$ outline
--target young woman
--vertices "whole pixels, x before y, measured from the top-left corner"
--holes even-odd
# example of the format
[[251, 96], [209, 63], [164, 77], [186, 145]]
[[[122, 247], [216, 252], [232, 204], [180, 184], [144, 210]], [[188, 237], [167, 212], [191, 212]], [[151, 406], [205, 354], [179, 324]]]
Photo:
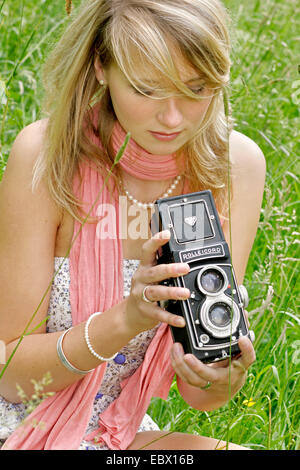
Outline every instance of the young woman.
[[[231, 247], [233, 263], [238, 283], [242, 282], [258, 225], [265, 178], [265, 161], [261, 151], [253, 141], [233, 128], [233, 119], [224, 110], [224, 91], [229, 83], [230, 51], [227, 14], [219, 0], [88, 0], [70, 24], [48, 60], [45, 70], [45, 118], [26, 127], [16, 138], [0, 188], [0, 299], [1, 311], [0, 338], [6, 343], [7, 357], [12, 353], [32, 315], [36, 312], [30, 331], [47, 317], [47, 322], [23, 338], [0, 382], [0, 413], [3, 448], [24, 449], [212, 449], [226, 445], [212, 438], [180, 433], [165, 435], [146, 413], [152, 396], [166, 398], [175, 373], [179, 391], [185, 401], [195, 409], [209, 411], [224, 405], [229, 399], [229, 379], [232, 397], [243, 387], [249, 367], [256, 358], [252, 344], [246, 336], [240, 339], [241, 358], [207, 366], [172, 341], [168, 325], [183, 327], [182, 319], [160, 307], [158, 301], [170, 299], [188, 299], [190, 290], [159, 285], [162, 280], [187, 274], [190, 267], [184, 263], [156, 265], [156, 252], [171, 237], [168, 231], [151, 236], [149, 225], [153, 201], [163, 196], [210, 189], [214, 195], [226, 238]], [[29, 397], [34, 392], [31, 379], [40, 380], [49, 371], [53, 380], [44, 390], [54, 394], [44, 400], [18, 429], [26, 410], [17, 392], [17, 382]], [[113, 165], [115, 156], [129, 131], [131, 139], [119, 164]], [[229, 449], [241, 448], [229, 443]]]

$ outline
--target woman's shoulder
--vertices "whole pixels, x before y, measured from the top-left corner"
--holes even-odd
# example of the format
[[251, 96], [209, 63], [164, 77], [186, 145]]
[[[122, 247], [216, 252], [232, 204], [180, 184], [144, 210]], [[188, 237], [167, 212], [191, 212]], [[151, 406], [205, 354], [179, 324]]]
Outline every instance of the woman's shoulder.
[[21, 151], [23, 156], [33, 160], [37, 157], [41, 150], [44, 142], [48, 119], [41, 119], [30, 124], [23, 128], [17, 135], [12, 147], [12, 154], [17, 154]]
[[266, 163], [264, 155], [257, 143], [250, 138], [244, 134], [236, 130], [232, 130], [230, 137], [230, 158], [232, 166], [233, 171], [241, 172], [247, 174], [249, 176], [254, 174], [261, 173], [264, 177], [266, 169]]
[[15, 198], [23, 202], [23, 207], [30, 212], [34, 206], [53, 215], [53, 219], [59, 223], [61, 215], [56, 205], [50, 196], [46, 182], [42, 180], [37, 190], [33, 191], [32, 186], [32, 182], [34, 166], [38, 158], [41, 153], [45, 137], [45, 132], [47, 125], [47, 120], [39, 120], [23, 128], [18, 134], [13, 144], [0, 185], [0, 199], [5, 200], [10, 200], [12, 204]]
[[10, 154], [7, 161], [6, 169], [3, 176], [3, 180], [9, 182], [13, 183], [14, 178], [20, 177], [23, 178], [25, 185], [30, 184], [35, 163], [41, 153], [45, 139], [45, 133], [47, 125], [47, 119], [41, 120], [32, 123], [23, 128], [17, 135], [13, 143]]

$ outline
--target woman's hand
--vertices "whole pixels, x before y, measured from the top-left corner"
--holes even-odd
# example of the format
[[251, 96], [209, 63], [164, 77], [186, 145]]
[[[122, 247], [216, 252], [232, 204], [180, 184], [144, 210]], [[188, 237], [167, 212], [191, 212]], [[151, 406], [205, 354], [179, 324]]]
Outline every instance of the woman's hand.
[[[156, 302], [170, 299], [179, 300], [186, 300], [190, 295], [189, 289], [177, 287], [170, 287], [157, 284], [162, 281], [173, 277], [175, 278], [187, 274], [190, 269], [188, 264], [184, 263], [174, 263], [157, 265], [156, 252], [170, 239], [170, 231], [166, 231], [158, 233], [150, 239], [145, 242], [142, 248], [141, 259], [140, 265], [132, 277], [132, 281], [130, 294], [127, 299], [125, 315], [127, 327], [136, 335], [140, 332], [153, 328], [161, 321], [173, 326], [180, 327], [186, 326], [183, 318], [167, 311], [160, 307]], [[143, 299], [143, 291], [145, 297]]]
[[[245, 336], [240, 338], [238, 343], [241, 351], [241, 356], [237, 359], [228, 360], [210, 364], [204, 364], [192, 354], [184, 354], [181, 343], [175, 343], [172, 348], [171, 353], [171, 359], [172, 365], [178, 377], [184, 382], [203, 391], [210, 395], [212, 404], [214, 401], [220, 405], [227, 402], [229, 398], [229, 383], [230, 385], [231, 398], [241, 389], [245, 382], [248, 369], [255, 360], [255, 352], [251, 341]], [[200, 393], [199, 395], [199, 403], [201, 402]]]

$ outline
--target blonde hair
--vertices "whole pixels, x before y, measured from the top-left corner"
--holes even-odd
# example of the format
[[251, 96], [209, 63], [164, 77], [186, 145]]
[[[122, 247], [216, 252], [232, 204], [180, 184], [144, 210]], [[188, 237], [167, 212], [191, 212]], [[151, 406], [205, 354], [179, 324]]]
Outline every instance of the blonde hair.
[[[101, 90], [95, 76], [94, 65], [95, 54], [98, 54], [103, 68], [116, 63], [132, 84], [142, 92], [143, 83], [137, 81], [135, 75], [137, 59], [152, 66], [172, 87], [190, 98], [199, 99], [180, 79], [170, 49], [170, 40], [178, 52], [203, 78], [207, 87], [213, 91], [213, 97], [199, 132], [183, 149], [187, 157], [185, 175], [189, 179], [191, 192], [210, 188], [220, 211], [226, 212], [227, 199], [226, 195], [228, 167], [228, 136], [232, 126], [232, 116], [225, 116], [223, 92], [229, 81], [230, 61], [230, 43], [228, 31], [229, 20], [225, 7], [217, 0], [90, 0], [84, 2], [78, 14], [72, 20], [49, 57], [44, 69], [44, 86], [46, 91], [43, 109], [48, 118], [45, 145], [35, 165], [33, 177], [33, 190], [43, 176], [45, 177], [51, 194], [58, 205], [82, 222], [78, 209], [82, 203], [74, 195], [72, 189], [73, 178], [83, 158], [95, 163], [97, 169], [104, 174], [113, 163], [114, 155], [111, 146], [111, 134], [116, 119], [108, 90]], [[91, 120], [91, 108], [99, 101], [101, 106], [97, 125]], [[90, 137], [92, 133], [101, 140], [103, 148], [99, 148]], [[116, 185], [119, 170], [116, 165], [114, 175]]]

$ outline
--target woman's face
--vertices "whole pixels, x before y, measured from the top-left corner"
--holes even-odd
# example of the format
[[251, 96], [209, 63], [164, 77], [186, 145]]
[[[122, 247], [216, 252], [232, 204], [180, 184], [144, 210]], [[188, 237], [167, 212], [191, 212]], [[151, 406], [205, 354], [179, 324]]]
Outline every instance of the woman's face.
[[[212, 92], [203, 86], [203, 80], [197, 74], [193, 68], [185, 63], [177, 63], [182, 81], [186, 83], [196, 95], [200, 95], [203, 99], [199, 101], [183, 96], [173, 96], [161, 99], [153, 99], [156, 95], [152, 92], [147, 96], [141, 94], [134, 88], [120, 69], [115, 63], [103, 71], [97, 58], [95, 64], [96, 75], [98, 80], [104, 80], [109, 89], [115, 113], [120, 124], [126, 132], [130, 132], [133, 139], [143, 148], [150, 153], [161, 155], [174, 153], [187, 143], [198, 132], [212, 99]], [[153, 90], [153, 86], [157, 80], [148, 71], [146, 76], [142, 71], [137, 70], [138, 79], [150, 80], [149, 90]], [[142, 91], [147, 93], [146, 89]]]

